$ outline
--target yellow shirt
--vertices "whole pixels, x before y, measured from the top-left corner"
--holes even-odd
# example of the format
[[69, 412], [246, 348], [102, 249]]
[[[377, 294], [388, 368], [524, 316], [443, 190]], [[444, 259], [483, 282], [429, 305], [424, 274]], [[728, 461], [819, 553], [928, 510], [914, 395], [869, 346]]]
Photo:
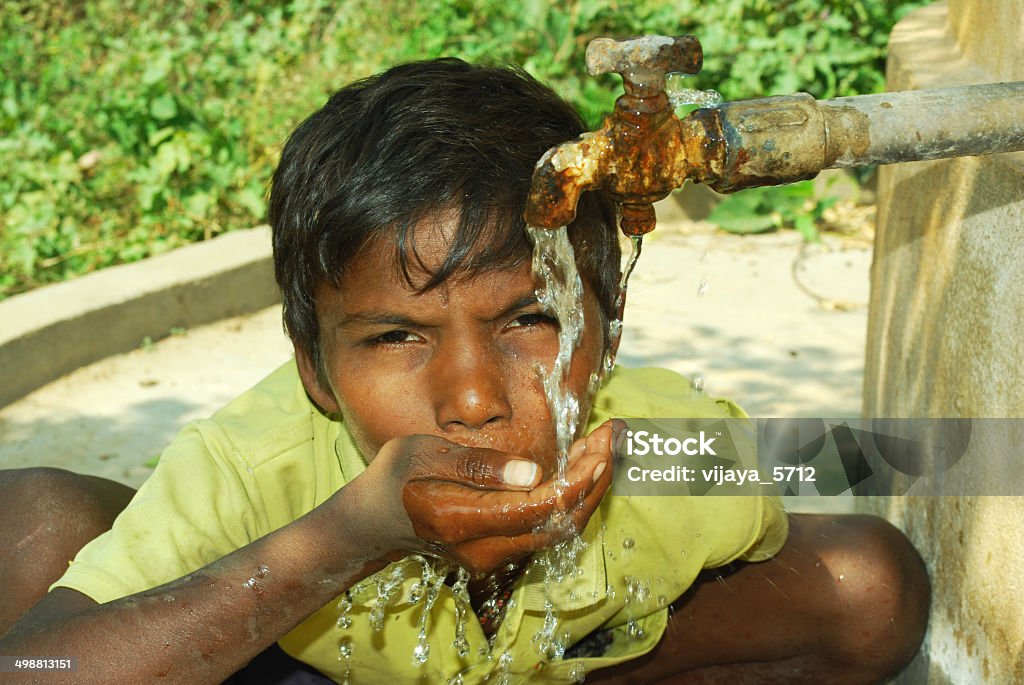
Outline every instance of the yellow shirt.
[[[331, 602], [279, 640], [282, 649], [340, 682], [347, 670], [352, 683], [445, 683], [460, 675], [464, 684], [482, 682], [491, 674], [508, 673], [508, 682], [571, 682], [570, 674], [618, 663], [645, 653], [657, 643], [667, 624], [667, 605], [686, 590], [700, 570], [740, 559], [755, 561], [770, 557], [784, 544], [787, 523], [777, 499], [758, 497], [608, 497], [594, 514], [583, 535], [586, 546], [577, 558], [577, 571], [545, 591], [544, 572], [534, 564], [517, 583], [509, 610], [491, 644], [471, 613], [464, 623], [469, 650], [463, 658], [452, 645], [456, 636], [455, 601], [450, 587], [443, 586], [426, 622], [430, 651], [425, 664], [413, 662], [424, 604], [410, 602], [410, 588], [419, 578], [420, 564], [408, 559], [391, 565], [351, 594], [350, 627], [339, 627], [340, 602]], [[177, 579], [297, 519], [320, 504], [366, 467], [343, 423], [325, 418], [307, 399], [293, 362], [286, 364], [209, 419], [188, 425], [161, 456], [160, 464], [110, 530], [85, 547], [55, 586], [74, 588], [102, 604]], [[673, 417], [706, 418], [743, 416], [734, 405], [694, 393], [686, 379], [663, 369], [618, 369], [612, 374], [596, 398], [587, 431], [609, 418]], [[602, 657], [549, 661], [542, 658], [532, 639], [543, 627], [548, 596], [558, 609], [558, 636], [568, 635], [570, 645], [599, 628], [611, 630], [614, 640]], [[383, 630], [372, 630], [368, 618], [377, 594], [374, 578], [388, 578], [401, 575], [403, 586], [387, 606]], [[339, 645], [350, 644], [350, 657], [341, 659]]]

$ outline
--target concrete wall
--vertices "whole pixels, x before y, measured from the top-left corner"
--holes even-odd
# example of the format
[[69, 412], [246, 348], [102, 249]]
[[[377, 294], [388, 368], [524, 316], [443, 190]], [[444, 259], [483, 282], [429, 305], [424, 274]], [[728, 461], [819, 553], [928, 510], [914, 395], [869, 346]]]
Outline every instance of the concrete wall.
[[[901, 417], [1024, 417], [1024, 154], [1014, 154], [890, 166], [880, 169], [878, 228], [873, 265], [865, 375], [864, 415]], [[934, 600], [925, 653], [900, 680], [907, 683], [1024, 683], [1024, 498], [970, 497], [869, 498], [865, 508], [888, 517], [907, 532], [924, 555], [932, 574]], [[890, 91], [1024, 79], [1024, 0], [948, 0], [912, 13], [894, 29], [890, 42], [888, 82]], [[962, 489], [984, 494], [986, 481], [1024, 477], [1024, 462], [1019, 443], [1008, 438], [992, 448], [1012, 457], [1009, 472], [976, 460], [959, 476]]]
[[117, 266], [68, 281], [43, 287], [0, 302], [0, 407], [73, 370], [108, 356], [137, 348], [146, 336], [155, 341], [168, 335], [172, 327], [188, 328], [264, 308], [281, 300], [274, 281], [269, 228], [264, 226], [230, 233], [136, 263]]

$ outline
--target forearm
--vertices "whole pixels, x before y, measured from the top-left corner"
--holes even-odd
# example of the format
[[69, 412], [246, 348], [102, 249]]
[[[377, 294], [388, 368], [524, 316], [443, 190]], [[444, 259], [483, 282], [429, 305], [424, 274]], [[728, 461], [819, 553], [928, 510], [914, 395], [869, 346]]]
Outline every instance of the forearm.
[[[218, 683], [355, 582], [384, 566], [380, 552], [369, 548], [368, 534], [345, 525], [359, 518], [346, 515], [346, 499], [337, 497], [291, 524], [183, 578], [113, 602], [62, 612], [59, 607], [45, 607], [46, 599], [24, 617], [0, 643], [0, 654], [25, 656], [58, 654], [78, 657], [77, 671], [67, 675], [76, 682], [148, 682], [158, 678], [165, 682]], [[56, 673], [46, 673], [47, 683], [55, 679]]]

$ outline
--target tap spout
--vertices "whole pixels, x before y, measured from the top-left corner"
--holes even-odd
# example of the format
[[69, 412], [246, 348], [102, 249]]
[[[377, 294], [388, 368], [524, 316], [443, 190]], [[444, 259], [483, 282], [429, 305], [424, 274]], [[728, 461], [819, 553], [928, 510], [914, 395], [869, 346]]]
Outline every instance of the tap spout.
[[602, 128], [549, 150], [537, 164], [525, 213], [527, 224], [541, 228], [556, 228], [572, 222], [579, 194], [600, 187], [607, 190], [620, 207], [622, 231], [629, 235], [641, 235], [653, 229], [655, 220], [652, 203], [665, 197], [685, 180], [686, 158], [682, 130], [665, 93], [665, 73], [670, 72], [698, 73], [704, 57], [699, 42], [692, 36], [675, 37], [648, 36], [624, 41], [597, 38], [587, 46], [588, 71], [593, 75], [615, 71], [622, 74], [625, 92], [617, 100], [614, 112], [605, 119]]
[[561, 144], [548, 150], [537, 163], [531, 184], [531, 189], [525, 217], [529, 226], [544, 228], [555, 228], [567, 225], [575, 218], [577, 202], [582, 193], [602, 186], [608, 174], [607, 165], [613, 147], [606, 130], [585, 133], [576, 140]]

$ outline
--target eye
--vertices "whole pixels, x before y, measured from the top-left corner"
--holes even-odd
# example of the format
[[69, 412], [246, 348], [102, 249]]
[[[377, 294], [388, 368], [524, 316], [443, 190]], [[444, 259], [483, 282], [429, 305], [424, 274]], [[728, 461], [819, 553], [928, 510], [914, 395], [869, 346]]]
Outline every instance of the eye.
[[370, 338], [367, 342], [371, 345], [377, 346], [392, 345], [397, 345], [417, 340], [416, 336], [412, 333], [404, 330], [394, 330]]
[[522, 314], [515, 318], [508, 326], [514, 328], [521, 327], [534, 327], [546, 325], [558, 325], [557, 321], [554, 317], [542, 312], [535, 312]]

